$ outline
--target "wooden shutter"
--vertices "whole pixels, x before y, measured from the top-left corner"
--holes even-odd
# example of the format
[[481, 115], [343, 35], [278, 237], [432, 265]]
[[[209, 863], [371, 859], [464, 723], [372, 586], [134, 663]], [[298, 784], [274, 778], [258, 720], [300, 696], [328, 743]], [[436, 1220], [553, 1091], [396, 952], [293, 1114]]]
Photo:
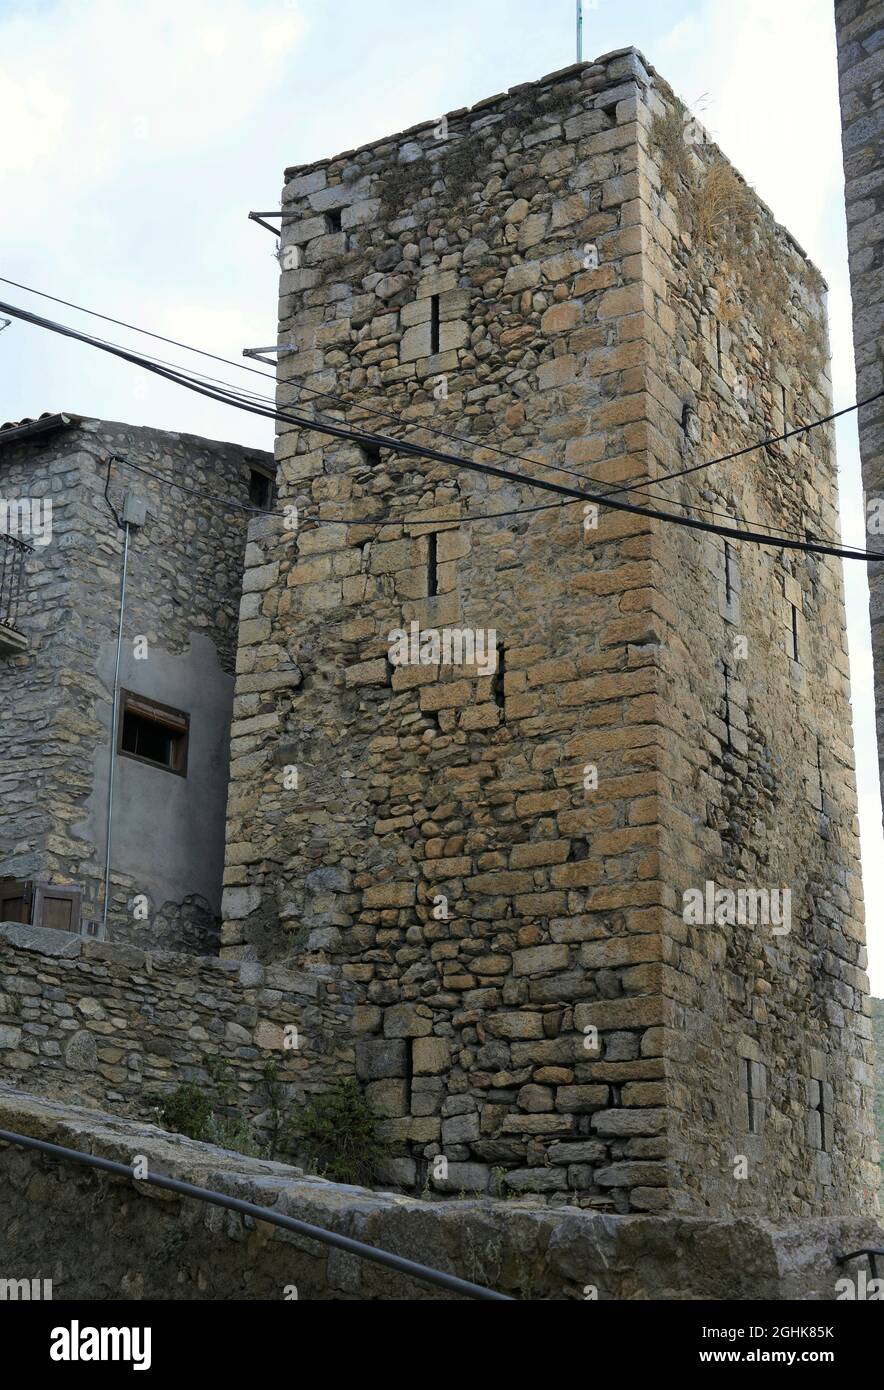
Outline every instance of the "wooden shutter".
[[26, 880], [18, 880], [8, 877], [0, 879], [0, 922], [30, 923], [33, 898], [33, 882]]
[[38, 926], [75, 933], [79, 930], [82, 889], [77, 886], [37, 884], [34, 896], [33, 924]]

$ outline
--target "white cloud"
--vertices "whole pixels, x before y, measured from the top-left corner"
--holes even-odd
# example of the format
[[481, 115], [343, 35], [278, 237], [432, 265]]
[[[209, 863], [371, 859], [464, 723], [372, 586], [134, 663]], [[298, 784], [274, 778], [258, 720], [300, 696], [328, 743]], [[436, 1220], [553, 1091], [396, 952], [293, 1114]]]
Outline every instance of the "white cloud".
[[[301, 7], [274, 0], [161, 0], [121, 5], [115, 0], [63, 0], [59, 4], [0, 12], [0, 171], [5, 206], [16, 210], [0, 227], [3, 273], [22, 282], [239, 359], [242, 348], [275, 339], [276, 270], [270, 237], [245, 219], [253, 196], [274, 206], [283, 161], [269, 137], [287, 92], [285, 79], [309, 29]], [[200, 400], [92, 354], [15, 324], [3, 345], [8, 385], [30, 381], [30, 397], [18, 408], [23, 415], [55, 406], [232, 438], [270, 447], [272, 426]], [[0, 296], [122, 341], [123, 330], [79, 319], [72, 311], [34, 301], [2, 285]], [[175, 353], [137, 338], [138, 347], [165, 356]], [[13, 352], [13, 343], [28, 346], [24, 356]]]
[[59, 190], [79, 190], [84, 197], [95, 191], [94, 184], [114, 178], [146, 155], [153, 164], [219, 146], [266, 98], [268, 88], [279, 81], [306, 27], [296, 10], [281, 14], [279, 5], [232, 0], [150, 0], [150, 4], [119, 4], [117, 0], [93, 0], [89, 5], [68, 1], [0, 25], [0, 112], [4, 130], [14, 136], [3, 140], [0, 167], [8, 172], [32, 172], [39, 162], [52, 177], [27, 181], [28, 197], [42, 202], [58, 200]]
[[63, 94], [54, 88], [46, 74], [25, 72], [19, 77], [13, 69], [13, 65], [8, 61], [0, 66], [0, 128], [5, 133], [0, 148], [0, 174], [35, 170], [57, 150], [63, 137], [70, 104]]

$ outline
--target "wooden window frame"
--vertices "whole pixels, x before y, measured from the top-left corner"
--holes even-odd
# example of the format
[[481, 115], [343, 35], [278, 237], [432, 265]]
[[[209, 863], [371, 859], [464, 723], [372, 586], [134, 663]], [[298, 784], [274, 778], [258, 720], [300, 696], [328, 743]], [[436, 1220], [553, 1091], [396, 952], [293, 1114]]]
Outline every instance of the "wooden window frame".
[[[8, 877], [0, 880], [0, 901], [17, 896], [23, 900], [26, 915], [22, 925], [31, 925], [42, 929], [45, 925], [43, 920], [45, 903], [49, 901], [69, 901], [71, 905], [70, 926], [63, 928], [46, 928], [57, 930], [63, 930], [75, 935], [79, 935], [82, 911], [83, 888], [73, 884], [49, 883], [31, 879], [23, 880]], [[4, 920], [3, 910], [0, 906], [0, 920]]]
[[[118, 755], [152, 768], [186, 778], [188, 769], [189, 751], [190, 714], [126, 689], [121, 689], [119, 699], [118, 726], [116, 751]], [[177, 751], [175, 764], [166, 764], [123, 749], [124, 718], [127, 712], [160, 724], [181, 736], [175, 745]]]
[[24, 880], [8, 876], [0, 880], [0, 921], [14, 920], [6, 917], [2, 904], [6, 901], [21, 899], [27, 914], [24, 924], [30, 924], [33, 914], [34, 880]]
[[82, 888], [73, 885], [51, 884], [37, 882], [34, 886], [32, 913], [32, 924], [40, 928], [44, 927], [43, 914], [46, 901], [71, 901], [71, 918], [69, 927], [50, 929], [66, 931], [75, 935], [79, 933], [83, 892]]

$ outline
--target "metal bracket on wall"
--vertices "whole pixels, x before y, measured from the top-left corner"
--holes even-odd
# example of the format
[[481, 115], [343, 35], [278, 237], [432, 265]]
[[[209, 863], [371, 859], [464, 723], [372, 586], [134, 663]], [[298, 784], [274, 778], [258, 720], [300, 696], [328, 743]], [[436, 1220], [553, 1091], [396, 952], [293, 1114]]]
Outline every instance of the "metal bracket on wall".
[[281, 235], [281, 228], [274, 227], [264, 219], [273, 218], [297, 217], [299, 214], [291, 210], [273, 210], [275, 211], [259, 212], [251, 211], [247, 214], [249, 219], [254, 221], [265, 228], [277, 237]]
[[276, 353], [277, 359], [284, 355], [296, 353], [298, 349], [293, 345], [289, 344], [277, 345], [248, 349], [243, 349], [243, 357], [260, 361], [275, 368], [279, 362], [262, 354]]

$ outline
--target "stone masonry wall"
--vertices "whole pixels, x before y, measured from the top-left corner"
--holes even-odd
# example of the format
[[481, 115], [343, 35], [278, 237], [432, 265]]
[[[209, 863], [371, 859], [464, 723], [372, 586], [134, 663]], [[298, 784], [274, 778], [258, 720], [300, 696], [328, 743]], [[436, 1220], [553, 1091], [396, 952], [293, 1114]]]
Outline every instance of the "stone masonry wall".
[[[155, 1119], [157, 1100], [189, 1081], [221, 1100], [226, 1092], [230, 1116], [257, 1121], [257, 1129], [269, 1142], [274, 1121], [265, 1068], [273, 1063], [279, 1111], [283, 1116], [326, 1087], [337, 1074], [352, 1074], [355, 1053], [349, 1010], [339, 989], [312, 976], [250, 962], [237, 963], [170, 953], [146, 953], [135, 948], [22, 925], [0, 925], [0, 1082], [41, 1095], [148, 1120]], [[214, 1082], [223, 1063], [224, 1086]]]
[[[248, 504], [250, 466], [272, 466], [268, 455], [234, 445], [125, 425], [73, 417], [72, 427], [5, 445], [0, 449], [0, 496], [52, 498], [54, 531], [49, 546], [36, 548], [28, 560], [20, 625], [31, 643], [22, 655], [0, 659], [0, 706], [3, 712], [0, 779], [0, 874], [84, 885], [83, 925], [94, 927], [102, 913], [103, 859], [95, 844], [95, 825], [103, 826], [107, 785], [97, 785], [96, 763], [110, 738], [110, 675], [116, 638], [123, 539], [104, 498], [107, 456], [117, 452], [163, 480], [115, 464], [109, 494], [118, 511], [128, 490], [148, 503], [148, 524], [132, 534], [125, 633], [146, 635], [149, 653], [178, 657], [203, 642], [220, 680], [226, 681], [234, 662], [246, 516], [212, 498]], [[213, 912], [205, 900], [153, 903], [149, 926], [134, 925], [129, 901], [141, 887], [137, 875], [112, 875], [111, 936], [173, 947], [208, 950], [217, 931]], [[203, 494], [181, 493], [169, 485], [172, 478]]]
[[[527, 487], [335, 448], [290, 431], [279, 438], [280, 500], [309, 502], [295, 540], [270, 519], [252, 528], [235, 712], [224, 938], [227, 952], [268, 958], [296, 947], [308, 967], [342, 975], [360, 988], [361, 1076], [374, 1084], [384, 1137], [403, 1145], [419, 1186], [440, 1154], [463, 1186], [486, 1189], [500, 1167], [511, 1190], [541, 1190], [560, 1202], [574, 1194], [603, 1208], [655, 1205], [666, 1176], [657, 1141], [635, 1135], [635, 1119], [620, 1108], [657, 1098], [664, 1065], [648, 1031], [662, 1023], [662, 1000], [647, 989], [642, 964], [659, 956], [659, 939], [644, 930], [644, 909], [659, 899], [652, 830], [640, 817], [655, 789], [654, 674], [641, 647], [650, 612], [647, 523], [610, 513], [588, 546], [580, 507], [511, 517], [539, 499]], [[635, 334], [641, 300], [635, 130], [639, 61], [629, 53], [451, 119], [451, 141], [437, 141], [432, 126], [289, 179], [285, 202], [300, 213], [285, 239], [304, 246], [304, 268], [283, 275], [280, 335], [303, 350], [283, 360], [282, 401], [297, 381], [346, 394], [349, 419], [385, 425], [370, 405], [576, 470], [595, 460], [605, 480], [621, 478], [631, 450], [642, 447], [643, 383]], [[389, 668], [388, 633], [409, 622], [495, 629], [505, 657], [496, 678], [468, 668]], [[627, 913], [631, 935], [615, 953], [608, 945], [610, 914]], [[585, 1048], [584, 1025], [606, 1030], [603, 1057]], [[583, 769], [590, 756], [599, 763], [600, 791], [587, 797]], [[342, 233], [321, 235], [326, 208], [341, 208]], [[440, 352], [430, 355], [433, 295], [438, 295]], [[435, 594], [429, 581], [429, 533], [436, 533]], [[284, 772], [299, 767], [299, 794], [285, 789]], [[588, 241], [604, 246], [604, 265], [594, 270]], [[285, 678], [293, 667], [303, 674], [293, 699]], [[433, 916], [438, 894], [447, 898], [448, 920]], [[434, 399], [441, 374], [448, 378], [448, 401]], [[663, 1109], [644, 1123], [656, 1134]]]
[[[873, 1118], [874, 1057], [869, 1014], [842, 565], [833, 558], [668, 529], [656, 532], [657, 589], [666, 595], [659, 631], [659, 663], [666, 690], [663, 855], [677, 910], [663, 912], [665, 994], [671, 997], [669, 1151], [677, 1188], [715, 1211], [801, 1214], [874, 1209], [877, 1180]], [[757, 438], [770, 438], [831, 413], [823, 283], [800, 249], [745, 187], [707, 136], [681, 142], [680, 157], [673, 158], [670, 131], [687, 129], [685, 108], [658, 79], [641, 133], [646, 279], [654, 295], [648, 326], [652, 382], [651, 477], [713, 459]], [[813, 430], [653, 490], [658, 496], [705, 516], [837, 543], [840, 535], [834, 442], [830, 427]], [[711, 881], [730, 890], [790, 890], [790, 924], [688, 924], [680, 910], [684, 892]], [[683, 426], [685, 409], [697, 417], [696, 439]]]
[[[299, 508], [297, 529], [267, 517], [250, 530], [234, 711], [223, 946], [226, 956], [271, 960], [292, 952], [303, 968], [356, 987], [357, 1073], [371, 1083], [381, 1129], [405, 1154], [415, 1183], [431, 1180], [440, 1156], [467, 1190], [503, 1186], [603, 1210], [727, 1211], [750, 1204], [757, 1215], [859, 1209], [865, 1122], [858, 880], [839, 575], [831, 564], [811, 585], [801, 624], [819, 606], [808, 674], [793, 674], [781, 640], [796, 601], [794, 571], [775, 567], [775, 551], [746, 570], [749, 643], [763, 717], [744, 695], [728, 690], [733, 751], [749, 729], [759, 744], [752, 796], [763, 796], [771, 757], [790, 758], [784, 782], [803, 777], [818, 715], [789, 694], [804, 680], [829, 704], [826, 839], [808, 805], [784, 816], [784, 789], [766, 822], [721, 750], [723, 658], [719, 544], [603, 507], [598, 523], [524, 485], [283, 430], [277, 444], [281, 501]], [[527, 476], [616, 487], [768, 435], [782, 401], [769, 385], [758, 325], [739, 307], [710, 371], [704, 278], [679, 243], [675, 196], [660, 187], [654, 116], [664, 116], [672, 96], [634, 49], [557, 74], [396, 137], [287, 174], [283, 247], [301, 263], [281, 277], [279, 401], [305, 404], [298, 385], [333, 393], [324, 413], [450, 449]], [[766, 858], [760, 887], [796, 877], [804, 944], [752, 949], [742, 930], [688, 932], [680, 895], [696, 878], [751, 879], [750, 836]], [[770, 464], [772, 479], [726, 500], [756, 520], [837, 528], [832, 466]], [[821, 383], [808, 388], [806, 410], [825, 400], [825, 335], [818, 283], [754, 198], [750, 204], [767, 235], [775, 238], [765, 262], [794, 304], [794, 326]], [[415, 621], [423, 628], [495, 629], [498, 669], [390, 664], [390, 633]], [[752, 361], [744, 411], [717, 410], [727, 387], [718, 355]], [[820, 1158], [813, 1119], [837, 1125], [837, 1163]], [[718, 477], [669, 494], [697, 507]], [[732, 1157], [749, 1151], [751, 1182], [734, 1181]], [[769, 1100], [767, 1139], [750, 1133]], [[808, 996], [814, 991], [829, 1031], [823, 1038]], [[681, 113], [677, 114], [677, 172], [683, 168]]]
[[[835, 1281], [866, 1267], [865, 1260], [842, 1268], [834, 1262], [845, 1250], [881, 1243], [881, 1231], [869, 1220], [814, 1221], [780, 1232], [743, 1219], [727, 1222], [679, 1217], [610, 1217], [571, 1208], [551, 1212], [519, 1200], [425, 1201], [328, 1183], [281, 1164], [247, 1158], [165, 1133], [154, 1126], [0, 1089], [0, 1128], [131, 1164], [136, 1154], [148, 1160], [149, 1170], [250, 1201], [525, 1300], [585, 1301], [592, 1285], [599, 1300], [832, 1300], [840, 1296]], [[285, 1300], [295, 1287], [299, 1301], [451, 1300], [453, 1295], [343, 1252], [198, 1201], [5, 1145], [0, 1146], [0, 1240], [4, 1275], [50, 1278], [55, 1300]]]
[[[879, 0], [835, 0], [850, 275], [853, 305], [853, 328], [858, 400], [884, 390], [884, 149], [884, 7]], [[871, 549], [881, 549], [884, 511], [884, 400], [880, 400], [858, 412], [863, 485], [869, 523], [867, 542]], [[868, 565], [879, 774], [884, 787], [884, 575], [881, 564]]]

